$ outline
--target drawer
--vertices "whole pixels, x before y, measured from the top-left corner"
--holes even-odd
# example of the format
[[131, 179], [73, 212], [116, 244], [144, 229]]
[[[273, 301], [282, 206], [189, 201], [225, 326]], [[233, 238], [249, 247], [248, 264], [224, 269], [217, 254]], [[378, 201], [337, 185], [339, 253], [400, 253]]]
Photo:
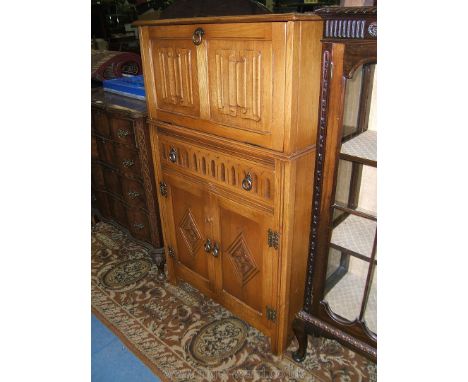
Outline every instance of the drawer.
[[139, 158], [138, 151], [134, 150], [122, 145], [115, 143], [114, 146], [114, 151], [115, 155], [114, 164], [119, 170], [123, 174], [130, 177], [135, 178], [141, 177], [141, 167]]
[[136, 148], [135, 135], [134, 137], [133, 121], [129, 119], [121, 118], [110, 115], [109, 117], [111, 134], [112, 139], [117, 142]]
[[96, 138], [94, 135], [91, 135], [91, 159], [93, 160], [97, 160], [99, 159], [99, 155], [97, 143]]
[[100, 160], [107, 163], [112, 165], [114, 162], [114, 145], [112, 141], [108, 139], [101, 136], [97, 136], [95, 137], [96, 141], [97, 149], [99, 156], [99, 160]]
[[228, 153], [187, 143], [172, 137], [161, 135], [159, 137], [159, 145], [161, 162], [162, 168], [175, 168], [188, 174], [203, 178], [212, 183], [215, 183], [235, 191], [246, 197], [249, 197], [266, 202], [271, 205], [274, 203], [275, 191], [275, 166], [273, 162], [269, 165], [239, 157], [232, 153]]
[[108, 199], [110, 210], [112, 214], [112, 218], [117, 222], [123, 226], [128, 227], [127, 209], [125, 204], [119, 199], [110, 195], [108, 195]]
[[138, 239], [144, 241], [151, 242], [151, 233], [148, 216], [146, 212], [143, 209], [129, 208], [127, 210], [128, 217], [129, 229], [133, 236]]
[[101, 190], [105, 188], [105, 182], [104, 177], [103, 170], [101, 165], [97, 163], [92, 163], [91, 166], [91, 171], [92, 187], [96, 189]]
[[97, 204], [97, 207], [102, 215], [107, 218], [113, 217], [112, 216], [112, 212], [110, 206], [108, 202], [108, 195], [105, 191], [95, 190], [92, 189], [92, 195], [97, 200], [94, 200], [94, 203]]
[[123, 197], [127, 204], [128, 204], [134, 208], [146, 208], [146, 199], [143, 184], [139, 181], [123, 177], [121, 177], [121, 182]]
[[109, 123], [106, 112], [99, 109], [92, 108], [92, 125], [95, 131], [100, 135], [104, 137], [109, 138], [110, 136], [110, 132]]
[[102, 169], [105, 187], [107, 191], [113, 194], [120, 196], [122, 196], [122, 190], [120, 178], [118, 171], [110, 167], [106, 166], [102, 166]]
[[[152, 60], [150, 64], [151, 74], [154, 80], [156, 99], [149, 95], [148, 102], [151, 117], [164, 121], [236, 140], [282, 151], [284, 135], [284, 103], [286, 64], [286, 23], [251, 23], [247, 24], [213, 24], [162, 26], [149, 27], [148, 31]], [[195, 31], [200, 29], [205, 31], [198, 46], [192, 41]]]

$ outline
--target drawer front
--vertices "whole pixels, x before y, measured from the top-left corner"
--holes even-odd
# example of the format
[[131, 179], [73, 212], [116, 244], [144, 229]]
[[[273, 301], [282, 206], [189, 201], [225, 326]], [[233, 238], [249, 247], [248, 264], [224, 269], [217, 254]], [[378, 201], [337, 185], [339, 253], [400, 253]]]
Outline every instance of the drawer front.
[[109, 164], [113, 164], [114, 160], [114, 145], [112, 141], [101, 136], [97, 136], [95, 137], [96, 139], [97, 149], [99, 156], [99, 160], [100, 160]]
[[108, 199], [110, 210], [112, 214], [112, 218], [117, 222], [123, 226], [128, 228], [127, 208], [125, 207], [127, 207], [121, 200], [110, 195], [108, 195]]
[[111, 136], [114, 141], [136, 148], [135, 138], [134, 133], [133, 125], [133, 121], [129, 119], [114, 117], [116, 116], [109, 116], [110, 124]]
[[91, 159], [94, 160], [98, 160], [99, 158], [99, 154], [96, 137], [93, 135], [91, 135]]
[[109, 122], [107, 116], [107, 115], [104, 111], [97, 109], [92, 108], [92, 125], [95, 131], [100, 135], [104, 137], [109, 138], [110, 137], [110, 133]]
[[215, 183], [235, 191], [246, 197], [250, 197], [267, 203], [273, 206], [275, 195], [275, 165], [269, 166], [252, 161], [237, 157], [233, 155], [183, 142], [171, 137], [160, 135], [159, 139], [161, 162], [162, 168], [176, 168], [182, 171], [205, 179], [212, 183]]
[[[148, 78], [154, 78], [156, 99], [149, 95], [148, 101], [151, 117], [168, 122], [236, 140], [282, 151], [284, 136], [284, 107], [286, 52], [286, 23], [251, 23], [249, 24], [210, 24], [149, 27], [148, 33], [151, 60], [145, 60], [145, 65], [151, 73]], [[199, 45], [195, 45], [192, 38], [198, 28], [204, 31]]]
[[104, 191], [93, 189], [92, 194], [96, 200], [94, 201], [97, 206], [97, 207], [102, 215], [107, 218], [111, 218], [112, 217], [112, 213], [108, 200], [108, 194]]
[[96, 189], [101, 190], [105, 188], [105, 181], [103, 171], [103, 169], [101, 165], [97, 163], [92, 163], [91, 167], [91, 171], [92, 187]]
[[142, 183], [139, 181], [122, 177], [121, 178], [121, 182], [123, 197], [126, 203], [135, 208], [146, 208], [146, 201], [145, 194]]
[[115, 157], [114, 164], [118, 167], [120, 172], [125, 175], [134, 178], [141, 177], [141, 167], [138, 152], [125, 146], [115, 143], [114, 146]]
[[150, 242], [151, 240], [151, 233], [148, 216], [144, 210], [133, 208], [128, 208], [127, 211], [128, 221], [129, 227], [128, 225], [130, 231], [134, 237], [140, 240]]
[[122, 190], [119, 173], [114, 169], [106, 166], [102, 166], [102, 169], [105, 186], [106, 190], [111, 193], [117, 195], [121, 197], [122, 193]]

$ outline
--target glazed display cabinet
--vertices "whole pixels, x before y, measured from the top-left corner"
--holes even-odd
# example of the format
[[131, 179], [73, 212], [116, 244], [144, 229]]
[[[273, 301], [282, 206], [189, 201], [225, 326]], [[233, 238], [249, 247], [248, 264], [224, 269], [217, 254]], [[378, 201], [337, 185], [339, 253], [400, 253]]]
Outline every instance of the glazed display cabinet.
[[300, 348], [292, 355], [298, 362], [305, 358], [307, 343], [307, 334], [327, 336], [335, 339], [375, 361], [377, 341], [376, 303], [377, 287], [377, 215], [376, 210], [377, 128], [375, 115], [377, 54], [376, 50], [377, 22], [377, 11], [376, 7], [346, 8], [323, 8], [317, 13], [325, 20], [323, 37], [321, 87], [314, 180], [312, 219], [305, 291], [304, 306], [294, 322], [294, 329]]

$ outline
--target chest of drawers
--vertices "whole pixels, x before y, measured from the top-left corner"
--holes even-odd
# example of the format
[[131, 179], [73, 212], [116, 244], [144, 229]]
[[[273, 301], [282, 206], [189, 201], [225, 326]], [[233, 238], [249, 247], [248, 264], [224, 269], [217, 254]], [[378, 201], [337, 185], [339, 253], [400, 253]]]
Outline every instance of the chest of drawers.
[[163, 245], [157, 201], [157, 195], [154, 183], [153, 162], [150, 149], [148, 126], [146, 122], [146, 106], [145, 102], [107, 93], [100, 89], [93, 89], [92, 94], [92, 197], [93, 205], [103, 218], [112, 220], [128, 230], [133, 237], [146, 243], [154, 254], [160, 267], [160, 276], [162, 276], [164, 266], [161, 254]]
[[160, 190], [159, 202], [168, 263], [169, 281], [185, 280], [270, 337], [274, 353], [282, 353], [292, 336], [291, 322], [302, 303], [308, 245], [319, 89], [322, 21], [315, 15], [268, 15], [257, 16], [197, 18], [138, 22], [155, 171]]

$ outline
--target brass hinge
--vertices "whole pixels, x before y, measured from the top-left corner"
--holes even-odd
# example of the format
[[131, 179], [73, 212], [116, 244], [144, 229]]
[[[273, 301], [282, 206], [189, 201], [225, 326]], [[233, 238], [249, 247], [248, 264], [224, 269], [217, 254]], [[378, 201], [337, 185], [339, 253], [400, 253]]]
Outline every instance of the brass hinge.
[[271, 229], [269, 229], [268, 232], [268, 246], [273, 248], [278, 249], [279, 243], [279, 233], [277, 232], [275, 232]]
[[269, 306], [266, 306], [266, 314], [267, 320], [269, 320], [273, 322], [276, 322], [277, 314], [276, 310]]
[[159, 184], [160, 188], [160, 192], [162, 196], [167, 197], [167, 190], [168, 192], [167, 184], [165, 182], [161, 181]]
[[175, 253], [174, 249], [170, 246], [168, 246], [168, 253], [169, 257], [172, 257], [170, 258], [175, 259]]

